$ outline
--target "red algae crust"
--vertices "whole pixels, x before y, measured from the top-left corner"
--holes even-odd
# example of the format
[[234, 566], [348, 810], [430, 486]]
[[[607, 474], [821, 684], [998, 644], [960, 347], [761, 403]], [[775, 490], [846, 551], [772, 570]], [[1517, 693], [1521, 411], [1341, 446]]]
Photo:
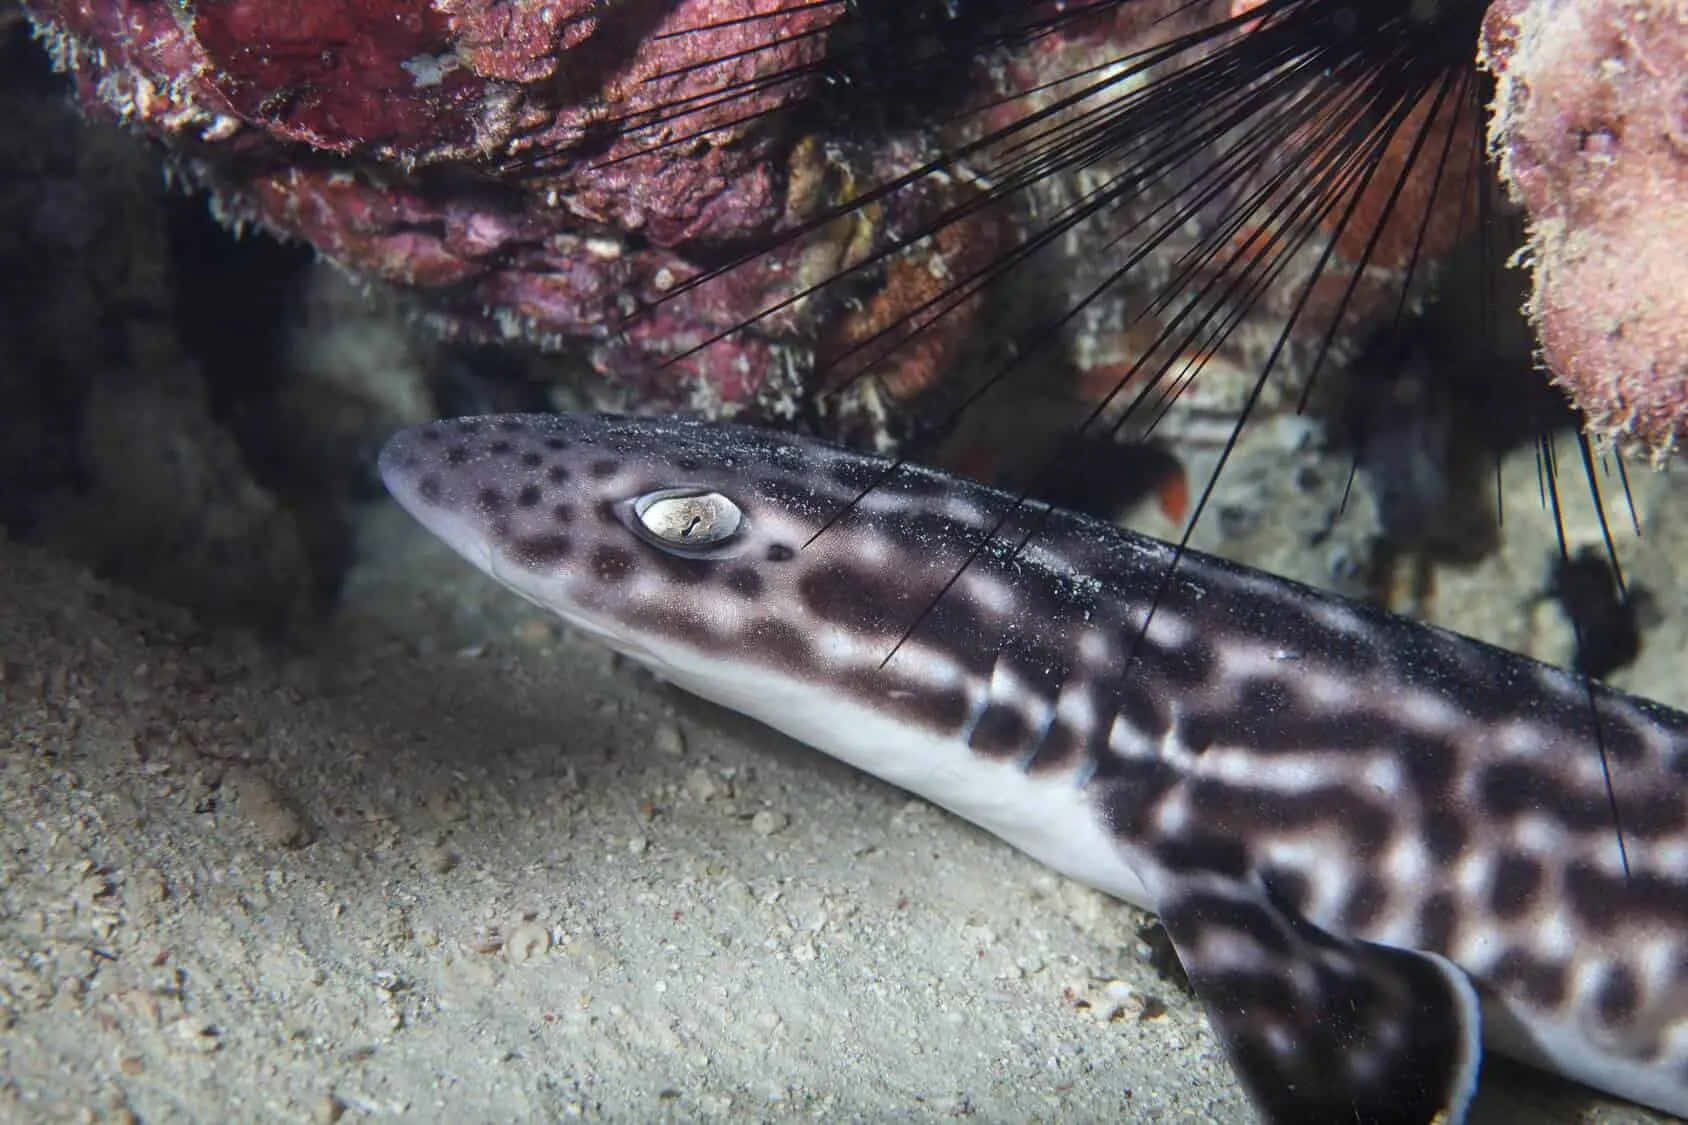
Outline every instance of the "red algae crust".
[[228, 0], [180, 4], [159, 0], [27, 0], [26, 9], [90, 114], [116, 117], [163, 141], [216, 197], [223, 216], [305, 241], [362, 275], [427, 293], [436, 321], [449, 332], [474, 339], [593, 340], [589, 360], [604, 374], [650, 379], [655, 401], [742, 401], [772, 364], [767, 337], [734, 341], [653, 375], [664, 358], [744, 320], [771, 301], [802, 248], [771, 254], [730, 281], [669, 300], [653, 315], [632, 317], [699, 272], [698, 262], [786, 224], [792, 142], [764, 124], [765, 115], [809, 93], [808, 81], [767, 81], [817, 62], [838, 9], [782, 0], [666, 0], [510, 2], [503, 0]]
[[[907, 179], [897, 191], [867, 194], [1026, 115], [1070, 89], [1055, 81], [1211, 23], [1227, 9], [1222, 1], [1145, 0], [980, 57], [940, 76], [923, 69], [905, 94], [934, 97], [934, 112], [878, 120], [888, 94], [868, 94], [849, 122], [807, 112], [834, 76], [897, 81], [895, 59], [879, 74], [846, 5], [794, 0], [246, 0], [25, 0], [25, 9], [74, 82], [85, 111], [126, 121], [162, 142], [229, 220], [306, 242], [349, 271], [417, 296], [434, 324], [457, 337], [571, 349], [647, 407], [792, 414], [800, 400], [862, 386], [861, 417], [871, 420], [940, 386], [963, 357], [992, 354], [1041, 307], [1082, 307], [1116, 266], [1083, 248], [1110, 241], [1112, 214], [1075, 230], [1021, 287], [992, 298], [1001, 317], [984, 316], [986, 283], [1040, 215], [1057, 215], [1080, 201], [1074, 176], [1050, 176], [1019, 202], [987, 198], [974, 169]], [[1112, 371], [1117, 350], [1136, 347], [1121, 325], [1152, 300], [1191, 244], [1174, 238], [1133, 282], [1072, 321], [1074, 366]], [[1316, 293], [1296, 339], [1312, 348], [1339, 307], [1354, 335], [1396, 302], [1402, 263], [1381, 260], [1356, 291], [1340, 276]], [[1276, 339], [1298, 286], [1289, 284], [1238, 333], [1237, 370], [1255, 367]], [[1147, 191], [1131, 205], [1142, 223], [1165, 201]], [[735, 269], [694, 285], [710, 268], [737, 261]], [[1039, 0], [1027, 18], [1063, 7]], [[843, 272], [845, 285], [810, 291]]]
[[[1104, 300], [1092, 300], [1123, 254], [1085, 253], [1157, 214], [1178, 177], [1068, 232], [1026, 281], [984, 294], [996, 268], [1043, 216], [1063, 214], [1088, 191], [1074, 174], [1045, 177], [1017, 202], [984, 197], [992, 151], [958, 173], [916, 177], [887, 194], [867, 194], [1067, 95], [1057, 80], [1211, 24], [1230, 8], [1223, 0], [1141, 0], [949, 71], [934, 113], [881, 122], [865, 95], [858, 121], [798, 112], [840, 74], [878, 80], [846, 5], [796, 0], [151, 0], [23, 0], [89, 113], [122, 119], [162, 141], [228, 220], [306, 242], [351, 272], [416, 295], [432, 322], [455, 337], [569, 348], [647, 407], [793, 415], [803, 399], [846, 388], [871, 368], [865, 418], [939, 387], [962, 358], [995, 355], [1046, 306], [1079, 311], [1065, 330], [1080, 384], [1109, 384], [1165, 326], [1142, 316], [1198, 238], [1230, 219], [1216, 199]], [[1451, 194], [1428, 229], [1416, 219], [1440, 184], [1464, 179], [1421, 163], [1396, 203], [1387, 173], [1359, 204], [1335, 257], [1348, 262], [1368, 252], [1359, 234], [1392, 214], [1363, 278], [1343, 267], [1315, 278], [1323, 253], [1314, 238], [1231, 339], [1198, 409], [1236, 408], [1290, 320], [1294, 355], [1278, 367], [1309, 371], [1332, 317], [1341, 317], [1338, 352], [1394, 311], [1419, 249], [1439, 260], [1471, 207]], [[1250, 225], [1216, 261], [1248, 258], [1262, 231]], [[1463, 115], [1443, 113], [1427, 145], [1472, 125]], [[1385, 173], [1402, 165], [1415, 124], [1385, 158]], [[1300, 399], [1300, 383], [1286, 376], [1272, 382], [1284, 404]], [[1220, 157], [1230, 139], [1180, 171], [1185, 180]], [[817, 294], [810, 289], [843, 272], [847, 283]], [[1029, 144], [1037, 133], [1005, 135], [1004, 148]], [[739, 265], [694, 286], [713, 266]], [[1039, 0], [1030, 15], [1063, 7]]]
[[1530, 215], [1529, 261], [1535, 275], [1529, 310], [1548, 370], [1584, 413], [1590, 434], [1662, 460], [1688, 441], [1688, 8], [1677, 0], [1497, 0], [1488, 12], [1480, 54], [1499, 82], [1489, 136], [1506, 184]]

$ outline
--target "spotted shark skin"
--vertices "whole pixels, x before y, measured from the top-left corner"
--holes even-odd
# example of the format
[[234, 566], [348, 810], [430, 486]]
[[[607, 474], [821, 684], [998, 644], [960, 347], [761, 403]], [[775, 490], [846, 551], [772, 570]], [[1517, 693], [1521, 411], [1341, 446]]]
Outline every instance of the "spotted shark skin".
[[[920, 467], [901, 467], [795, 436], [730, 425], [593, 415], [512, 415], [438, 422], [396, 434], [379, 459], [388, 490], [427, 528], [504, 585], [671, 680], [953, 810], [1072, 877], [1158, 913], [1253, 1103], [1270, 1122], [1460, 1122], [1475, 1085], [1482, 1044], [1653, 1108], [1688, 1116], [1688, 714], [1600, 688], [1513, 654], [1192, 551], [1177, 562], [1169, 545]], [[651, 533], [640, 505], [671, 490], [720, 504], [739, 521], [717, 540], [684, 541]], [[1625, 874], [1598, 748], [1603, 745], [1628, 852]]]

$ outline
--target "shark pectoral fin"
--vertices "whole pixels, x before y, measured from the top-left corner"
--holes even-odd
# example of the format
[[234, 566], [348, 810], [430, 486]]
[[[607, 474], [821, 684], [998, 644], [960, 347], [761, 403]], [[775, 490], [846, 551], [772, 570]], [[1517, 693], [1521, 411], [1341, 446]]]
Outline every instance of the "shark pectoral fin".
[[1201, 876], [1180, 883], [1161, 903], [1161, 919], [1197, 993], [1255, 1105], [1268, 1121], [1309, 1125], [1313, 1123], [1451, 1125], [1462, 1121], [1475, 1086], [1480, 1057], [1481, 1014], [1475, 990], [1462, 972], [1441, 956], [1336, 937], [1278, 903], [1265, 884]]

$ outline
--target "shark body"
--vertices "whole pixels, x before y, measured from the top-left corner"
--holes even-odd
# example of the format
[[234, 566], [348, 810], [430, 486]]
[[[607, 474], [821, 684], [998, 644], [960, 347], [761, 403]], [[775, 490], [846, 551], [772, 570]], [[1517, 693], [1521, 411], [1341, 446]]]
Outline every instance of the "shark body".
[[1175, 560], [1172, 546], [930, 470], [848, 452], [805, 438], [733, 425], [595, 415], [510, 415], [434, 423], [397, 434], [380, 457], [388, 490], [429, 529], [502, 584], [673, 681], [960, 814], [1068, 875], [1158, 913], [1252, 1101], [1271, 1122], [1454, 1122], [1464, 1118], [1484, 1045], [1643, 1104], [1688, 1116], [1688, 716], [1509, 653], [1192, 551]]

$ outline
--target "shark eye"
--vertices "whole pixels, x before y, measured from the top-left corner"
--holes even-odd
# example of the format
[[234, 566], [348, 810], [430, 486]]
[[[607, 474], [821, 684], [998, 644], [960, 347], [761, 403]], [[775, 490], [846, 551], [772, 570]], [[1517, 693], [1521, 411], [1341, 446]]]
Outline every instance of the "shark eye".
[[647, 493], [634, 499], [631, 506], [636, 527], [653, 544], [660, 547], [704, 551], [721, 546], [731, 540], [740, 530], [744, 522], [743, 513], [736, 503], [726, 496], [714, 491], [690, 488], [670, 488]]

